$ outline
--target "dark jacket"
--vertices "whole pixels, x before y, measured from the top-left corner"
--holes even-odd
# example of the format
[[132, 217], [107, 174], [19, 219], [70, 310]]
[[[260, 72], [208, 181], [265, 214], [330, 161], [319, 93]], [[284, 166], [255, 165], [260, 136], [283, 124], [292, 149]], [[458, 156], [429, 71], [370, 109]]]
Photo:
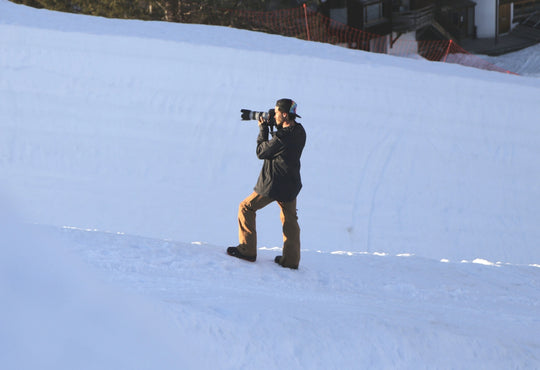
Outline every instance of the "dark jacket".
[[302, 186], [300, 174], [300, 159], [306, 140], [306, 132], [301, 124], [297, 123], [294, 126], [280, 129], [275, 134], [271, 140], [268, 140], [269, 132], [269, 128], [263, 125], [260, 130], [257, 140], [257, 155], [259, 159], [263, 159], [264, 163], [256, 185], [254, 189], [256, 193], [278, 201], [292, 201], [296, 198]]

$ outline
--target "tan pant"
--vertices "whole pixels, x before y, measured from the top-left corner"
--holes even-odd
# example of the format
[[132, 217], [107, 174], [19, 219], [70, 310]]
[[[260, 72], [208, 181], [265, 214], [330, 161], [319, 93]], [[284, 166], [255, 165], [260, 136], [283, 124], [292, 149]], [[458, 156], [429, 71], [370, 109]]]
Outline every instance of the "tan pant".
[[[241, 253], [248, 256], [257, 256], [256, 212], [274, 201], [271, 199], [254, 192], [241, 202], [239, 206], [238, 218], [239, 226], [239, 244], [238, 248]], [[286, 267], [298, 267], [300, 259], [300, 228], [297, 220], [296, 199], [290, 202], [277, 202], [281, 210], [280, 216], [283, 227], [283, 256], [281, 260], [281, 264]]]

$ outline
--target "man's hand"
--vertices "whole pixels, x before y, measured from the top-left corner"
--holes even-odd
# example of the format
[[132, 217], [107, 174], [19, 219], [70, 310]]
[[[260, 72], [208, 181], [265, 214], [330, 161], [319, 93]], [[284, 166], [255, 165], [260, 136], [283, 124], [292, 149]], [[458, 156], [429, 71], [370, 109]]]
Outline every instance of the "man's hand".
[[261, 117], [259, 117], [258, 124], [260, 128], [268, 127], [268, 122]]

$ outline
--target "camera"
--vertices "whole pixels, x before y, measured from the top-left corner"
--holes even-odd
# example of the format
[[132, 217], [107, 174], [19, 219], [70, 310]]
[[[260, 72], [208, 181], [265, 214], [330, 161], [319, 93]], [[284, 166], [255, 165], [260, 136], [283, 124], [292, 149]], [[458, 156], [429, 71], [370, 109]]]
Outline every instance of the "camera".
[[241, 109], [242, 114], [241, 115], [242, 120], [256, 120], [258, 121], [260, 117], [262, 117], [264, 121], [268, 122], [269, 124], [273, 124], [275, 116], [275, 110], [271, 109], [267, 112], [263, 112], [253, 111], [245, 109]]

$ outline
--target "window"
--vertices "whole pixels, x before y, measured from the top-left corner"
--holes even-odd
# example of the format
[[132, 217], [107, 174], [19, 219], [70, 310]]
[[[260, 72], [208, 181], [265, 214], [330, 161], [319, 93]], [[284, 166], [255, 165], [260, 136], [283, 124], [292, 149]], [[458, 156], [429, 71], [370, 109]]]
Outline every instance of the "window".
[[378, 20], [382, 18], [383, 14], [382, 9], [382, 3], [375, 3], [373, 4], [367, 5], [364, 9], [364, 22], [367, 23], [373, 22]]
[[346, 24], [348, 23], [347, 14], [347, 8], [332, 8], [334, 9], [330, 9], [330, 17], [331, 19], [341, 23]]

